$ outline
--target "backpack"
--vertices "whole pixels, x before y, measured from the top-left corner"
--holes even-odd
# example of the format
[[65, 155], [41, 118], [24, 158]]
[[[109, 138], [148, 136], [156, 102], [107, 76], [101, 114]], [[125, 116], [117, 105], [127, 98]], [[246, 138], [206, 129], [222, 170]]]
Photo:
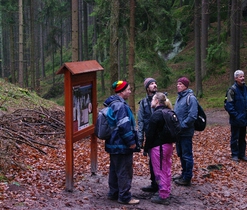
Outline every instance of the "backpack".
[[109, 125], [107, 117], [107, 112], [108, 114], [109, 109], [111, 109], [110, 105], [116, 101], [114, 101], [110, 103], [109, 106], [106, 107], [100, 110], [98, 114], [96, 123], [95, 127], [94, 132], [97, 138], [101, 139], [102, 140], [109, 139], [113, 130], [113, 128]]
[[163, 117], [165, 121], [165, 125], [167, 129], [168, 133], [168, 135], [170, 138], [172, 143], [174, 143], [178, 141], [180, 136], [181, 128], [180, 123], [176, 114], [173, 110], [166, 108], [164, 109], [162, 109]]
[[226, 105], [227, 101], [227, 97], [229, 90], [231, 90], [235, 92], [236, 88], [235, 84], [234, 86], [233, 84], [232, 86], [228, 88], [225, 95], [224, 104], [224, 109], [227, 111]]
[[[203, 131], [205, 129], [207, 121], [207, 118], [205, 113], [203, 109], [197, 100], [198, 107], [198, 111], [197, 118], [194, 123], [194, 129], [197, 131]], [[189, 94], [187, 98], [187, 103], [189, 106], [189, 97], [194, 94]]]

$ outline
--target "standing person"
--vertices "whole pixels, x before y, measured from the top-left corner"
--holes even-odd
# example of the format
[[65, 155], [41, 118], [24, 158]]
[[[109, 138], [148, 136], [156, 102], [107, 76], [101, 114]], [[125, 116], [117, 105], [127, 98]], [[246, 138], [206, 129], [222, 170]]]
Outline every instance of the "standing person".
[[[137, 117], [138, 117], [138, 140], [142, 149], [144, 141], [145, 135], [147, 131], [149, 123], [149, 120], [153, 112], [153, 108], [151, 106], [151, 102], [154, 94], [156, 93], [157, 89], [157, 83], [155, 79], [153, 78], [146, 78], [144, 81], [144, 87], [146, 91], [146, 97], [142, 99], [139, 103], [139, 109]], [[158, 190], [158, 186], [155, 180], [155, 178], [151, 162], [150, 155], [149, 158], [149, 164], [151, 185], [141, 188], [142, 191], [147, 192], [157, 192]]]
[[182, 169], [182, 173], [172, 178], [176, 184], [185, 186], [189, 186], [191, 183], [193, 167], [194, 163], [193, 158], [192, 144], [192, 140], [194, 133], [194, 123], [197, 117], [198, 109], [198, 103], [196, 98], [194, 95], [192, 90], [188, 88], [189, 86], [189, 79], [185, 77], [182, 77], [177, 80], [177, 90], [178, 94], [174, 109], [177, 115], [181, 125], [181, 129], [180, 138], [176, 145], [177, 154], [180, 158]]
[[246, 136], [247, 114], [247, 88], [245, 84], [244, 77], [244, 72], [241, 70], [235, 70], [234, 75], [235, 82], [232, 87], [233, 88], [230, 88], [227, 94], [226, 110], [227, 110], [230, 116], [230, 117], [229, 121], [231, 126], [231, 135], [230, 144], [232, 160], [235, 161], [239, 161], [239, 159], [242, 159], [243, 161], [247, 161], [247, 158], [245, 154], [246, 150], [246, 142], [245, 138]]
[[116, 94], [111, 96], [105, 100], [104, 104], [111, 107], [110, 111], [108, 111], [107, 115], [109, 123], [114, 127], [114, 129], [110, 138], [105, 140], [105, 149], [110, 155], [110, 166], [108, 183], [109, 185], [108, 199], [113, 200], [118, 200], [119, 203], [126, 204], [138, 204], [140, 200], [133, 199], [130, 192], [133, 175], [133, 153], [136, 147], [136, 143], [135, 120], [130, 108], [126, 102], [129, 97], [131, 93], [130, 85], [125, 81], [117, 81], [113, 83], [112, 87], [115, 91]]
[[158, 183], [159, 191], [159, 195], [151, 197], [151, 202], [160, 204], [169, 205], [170, 203], [168, 199], [170, 195], [171, 189], [171, 171], [173, 147], [172, 142], [167, 133], [167, 130], [165, 126], [165, 121], [163, 116], [162, 109], [167, 108], [172, 109], [171, 103], [164, 93], [158, 92], [154, 96], [151, 103], [151, 107], [154, 108], [154, 112], [151, 117], [149, 121], [149, 125], [148, 129], [146, 133], [146, 139], [144, 149], [144, 151], [149, 153], [150, 155], [156, 182]]

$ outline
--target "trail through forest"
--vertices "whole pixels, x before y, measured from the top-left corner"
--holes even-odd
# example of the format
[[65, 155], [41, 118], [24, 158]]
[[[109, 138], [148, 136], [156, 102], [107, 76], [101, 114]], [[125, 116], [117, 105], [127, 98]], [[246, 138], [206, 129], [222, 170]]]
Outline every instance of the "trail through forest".
[[[178, 186], [172, 183], [172, 193], [169, 206], [151, 203], [152, 193], [143, 193], [140, 188], [149, 184], [148, 158], [139, 153], [134, 154], [134, 176], [131, 191], [134, 197], [140, 199], [140, 204], [131, 206], [120, 204], [115, 201], [107, 200], [108, 180], [109, 156], [104, 150], [104, 142], [99, 140], [98, 143], [98, 171], [95, 176], [90, 174], [90, 139], [84, 139], [74, 144], [74, 192], [65, 192], [65, 144], [63, 135], [58, 136], [54, 135], [48, 142], [57, 148], [45, 147], [44, 145], [41, 149], [47, 153], [43, 154], [23, 144], [19, 144], [18, 157], [27, 165], [26, 170], [21, 170], [13, 166], [8, 171], [7, 176], [9, 181], [2, 181], [0, 184], [0, 209], [43, 209], [47, 210], [54, 209], [64, 210], [71, 209], [75, 210], [80, 209], [90, 210], [103, 209], [121, 209], [125, 210], [130, 209], [149, 210], [154, 209], [158, 210], [163, 209], [219, 209], [247, 209], [247, 186], [246, 179], [247, 173], [246, 169], [247, 163], [240, 161], [239, 163], [233, 162], [230, 158], [230, 149], [229, 144], [230, 132], [228, 122], [228, 114], [223, 110], [217, 110], [213, 109], [207, 111], [208, 125], [205, 131], [201, 132], [196, 132], [193, 141], [194, 161], [195, 163], [193, 173], [192, 185], [188, 187], [184, 187]], [[173, 174], [180, 173], [180, 164], [174, 147], [172, 171]]]

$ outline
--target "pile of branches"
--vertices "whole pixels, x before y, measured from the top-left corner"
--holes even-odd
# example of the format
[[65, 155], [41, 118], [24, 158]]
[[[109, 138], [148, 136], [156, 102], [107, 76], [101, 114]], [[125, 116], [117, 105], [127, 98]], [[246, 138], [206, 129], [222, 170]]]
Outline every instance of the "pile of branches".
[[64, 138], [65, 132], [64, 116], [64, 112], [59, 110], [52, 111], [41, 107], [40, 108], [29, 110], [31, 109], [20, 109], [10, 114], [3, 115], [0, 119], [0, 165], [1, 169], [6, 169], [10, 164], [14, 164], [21, 167], [21, 164], [14, 158], [16, 154], [20, 148], [20, 145], [24, 144], [28, 147], [30, 147], [38, 151], [43, 154], [47, 153], [42, 149], [45, 147], [56, 148], [53, 140], [55, 140], [58, 138]]

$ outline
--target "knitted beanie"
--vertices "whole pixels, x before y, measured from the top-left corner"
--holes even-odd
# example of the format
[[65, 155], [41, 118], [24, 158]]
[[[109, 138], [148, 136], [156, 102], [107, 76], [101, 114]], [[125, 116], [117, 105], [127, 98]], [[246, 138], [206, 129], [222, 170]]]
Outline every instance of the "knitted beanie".
[[144, 81], [144, 86], [146, 90], [152, 82], [153, 82], [157, 83], [155, 79], [151, 78], [145, 78]]
[[184, 83], [184, 87], [185, 86], [188, 88], [190, 80], [189, 82], [189, 79], [186, 77], [182, 77], [178, 79], [177, 82], [181, 82], [183, 85]]
[[127, 88], [129, 84], [125, 81], [120, 81], [122, 80], [118, 81], [117, 81], [112, 84], [112, 87], [115, 91], [115, 93], [119, 93], [123, 91]]

